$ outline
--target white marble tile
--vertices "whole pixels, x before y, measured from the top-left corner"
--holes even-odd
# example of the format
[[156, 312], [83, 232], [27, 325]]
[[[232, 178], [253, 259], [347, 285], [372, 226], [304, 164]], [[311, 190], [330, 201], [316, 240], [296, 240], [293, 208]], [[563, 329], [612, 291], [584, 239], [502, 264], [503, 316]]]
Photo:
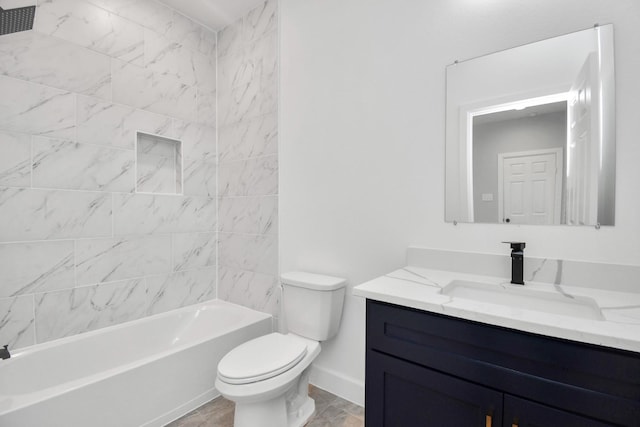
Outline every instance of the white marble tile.
[[227, 232], [257, 234], [277, 234], [277, 215], [278, 201], [277, 196], [258, 196], [256, 197], [241, 197], [221, 198], [219, 201], [219, 217], [220, 231]]
[[31, 143], [29, 135], [17, 133], [0, 131], [0, 186], [19, 186], [26, 187], [30, 186], [31, 180]]
[[254, 40], [264, 36], [268, 33], [277, 30], [277, 0], [267, 0], [262, 4], [249, 12], [244, 20], [243, 32], [245, 40]]
[[173, 270], [178, 271], [204, 267], [215, 267], [217, 256], [217, 237], [216, 233], [211, 232], [209, 233], [177, 233], [172, 235], [172, 250]]
[[197, 89], [192, 86], [186, 85], [176, 79], [168, 78], [171, 76], [160, 76], [154, 75], [155, 79], [151, 83], [155, 95], [153, 101], [145, 108], [151, 111], [161, 114], [164, 114], [190, 121], [197, 121]]
[[240, 18], [217, 33], [217, 44], [218, 58], [220, 58], [233, 53], [242, 47], [243, 18]]
[[35, 308], [37, 340], [40, 343], [105, 327], [143, 317], [147, 312], [146, 299], [146, 283], [144, 279], [133, 280], [83, 287], [73, 289], [39, 294], [35, 295]]
[[116, 102], [186, 120], [195, 121], [197, 114], [197, 91], [195, 87], [184, 84], [174, 75], [157, 73], [152, 70], [121, 61], [113, 59], [113, 100]]
[[33, 134], [38, 134], [68, 138], [75, 138], [75, 94], [8, 77], [0, 76], [0, 129]]
[[116, 58], [142, 65], [144, 50], [144, 36], [142, 27], [83, 0], [45, 0], [40, 2], [34, 28], [37, 32], [57, 37]]
[[136, 191], [147, 193], [172, 194], [178, 194], [182, 186], [182, 168], [181, 145], [180, 141], [167, 139], [145, 134], [138, 134], [138, 140], [136, 150], [136, 166], [137, 170], [136, 185]]
[[226, 55], [219, 58], [218, 63], [218, 76], [217, 89], [223, 94], [228, 94], [232, 88], [239, 87], [248, 87], [255, 75], [259, 75], [259, 71], [250, 59], [247, 48], [239, 48]]
[[220, 57], [218, 65], [218, 88], [220, 92], [225, 93], [234, 88], [247, 88], [251, 82], [255, 82], [263, 84], [269, 81], [274, 80], [277, 69], [278, 58], [277, 51], [277, 34], [273, 32], [264, 36], [249, 43], [243, 43], [241, 48], [237, 48], [227, 55]]
[[10, 351], [35, 344], [34, 298], [32, 295], [9, 298], [0, 299], [0, 345], [8, 345]]
[[277, 93], [275, 84], [262, 84], [258, 78], [249, 81], [247, 86], [238, 86], [234, 87], [227, 93], [223, 92], [221, 87], [218, 96], [218, 109], [219, 125], [223, 127], [245, 120], [277, 111]]
[[278, 56], [278, 39], [277, 32], [270, 32], [263, 37], [252, 42], [248, 47], [249, 57], [259, 70], [261, 81], [264, 87], [267, 84], [275, 87], [277, 86]]
[[107, 236], [111, 234], [111, 194], [105, 193], [72, 191], [5, 188], [0, 188], [0, 241], [5, 242], [36, 240]]
[[262, 157], [221, 164], [219, 166], [219, 183], [218, 187], [220, 196], [245, 196], [268, 195], [278, 194], [278, 163], [276, 155]]
[[201, 54], [207, 55], [211, 55], [217, 58], [217, 33], [205, 28], [201, 34], [201, 38], [198, 49]]
[[101, 328], [137, 319], [145, 316], [147, 312], [146, 300], [147, 296], [147, 284], [145, 279], [135, 279], [126, 281], [102, 284], [98, 285], [94, 297], [92, 298], [91, 305], [97, 312], [97, 320], [94, 325]]
[[278, 272], [278, 240], [276, 235], [259, 235], [232, 233], [225, 233], [221, 232], [218, 236], [219, 240], [219, 263], [220, 267], [250, 271], [269, 275], [276, 276]]
[[197, 122], [212, 127], [217, 127], [217, 96], [216, 92], [206, 92], [200, 91], [197, 95]]
[[220, 267], [219, 272], [218, 298], [257, 310], [269, 313], [275, 316], [279, 315], [279, 307], [280, 295], [279, 284], [277, 276], [229, 268]]
[[248, 44], [242, 49], [219, 60], [219, 79], [217, 89], [219, 93], [218, 105], [220, 126], [224, 126], [277, 111], [277, 32], [272, 32], [266, 36]]
[[82, 285], [136, 278], [144, 276], [167, 273], [171, 271], [171, 239], [169, 235], [151, 235], [147, 236], [131, 236], [119, 238], [85, 239], [76, 241], [76, 279], [78, 284]]
[[173, 24], [173, 10], [159, 2], [154, 0], [88, 0], [89, 2], [134, 22], [151, 29], [161, 34], [166, 34], [171, 28]]
[[195, 84], [200, 92], [216, 92], [217, 86], [216, 56], [197, 53], [192, 56], [192, 63], [195, 80]]
[[155, 314], [182, 307], [215, 298], [216, 292], [216, 268], [206, 268], [202, 269], [179, 272], [164, 276], [152, 277], [147, 279], [148, 282], [149, 314]]
[[144, 108], [153, 102], [154, 95], [151, 89], [151, 83], [154, 77], [152, 71], [140, 66], [116, 59], [112, 59], [112, 75], [113, 101], [117, 103], [123, 104], [137, 108]]
[[11, 9], [21, 7], [35, 6], [37, 2], [35, 1], [37, 0], [0, 0], [0, 7], [4, 9]]
[[185, 157], [194, 158], [201, 158], [209, 160], [216, 157], [216, 128], [191, 122], [187, 122], [180, 120], [173, 120], [175, 138], [181, 141], [183, 146], [183, 153]]
[[220, 163], [273, 154], [277, 154], [278, 132], [278, 125], [277, 116], [274, 112], [269, 114], [220, 128], [219, 134], [218, 144]]
[[195, 86], [196, 80], [194, 58], [196, 53], [185, 47], [180, 43], [162, 36], [151, 30], [145, 30], [145, 48], [144, 63], [147, 69], [151, 70], [155, 74], [163, 77], [169, 75], [184, 85]]
[[170, 137], [172, 133], [172, 121], [169, 117], [129, 107], [124, 105], [107, 102], [96, 98], [79, 95], [77, 102], [77, 140], [83, 142], [134, 149], [137, 131]]
[[134, 151], [116, 148], [112, 148], [43, 137], [33, 137], [33, 187], [45, 188], [129, 192], [134, 192]]
[[207, 55], [214, 54], [215, 46], [215, 34], [206, 28], [178, 12], [174, 12], [171, 25], [165, 34], [167, 38], [179, 43], [191, 50], [195, 52], [199, 52]]
[[175, 167], [176, 173], [174, 174], [175, 186], [177, 194], [184, 194], [184, 158], [182, 152], [182, 146], [181, 143], [179, 149], [176, 149], [176, 154]]
[[109, 99], [111, 95], [111, 85], [110, 62], [109, 57], [62, 40], [44, 35], [34, 31], [26, 31], [0, 37], [0, 74], [57, 88], [99, 97]]
[[209, 160], [198, 158], [194, 159], [188, 158], [184, 158], [184, 194], [190, 196], [194, 196], [215, 197], [217, 189], [216, 184], [216, 173], [217, 167], [215, 159]]
[[0, 298], [71, 288], [74, 286], [74, 243], [70, 240], [62, 241], [0, 244]]
[[168, 195], [124, 194], [114, 194], [114, 227], [116, 235], [181, 232], [195, 232], [214, 231], [216, 227], [216, 200], [212, 198], [177, 196]]

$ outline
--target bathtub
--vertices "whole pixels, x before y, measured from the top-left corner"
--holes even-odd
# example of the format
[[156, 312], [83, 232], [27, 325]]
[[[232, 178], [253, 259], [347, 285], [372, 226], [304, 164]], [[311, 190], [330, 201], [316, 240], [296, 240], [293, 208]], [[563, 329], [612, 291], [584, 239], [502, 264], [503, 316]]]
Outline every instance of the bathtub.
[[272, 331], [272, 316], [218, 300], [214, 300], [138, 320], [18, 350], [11, 358], [0, 362], [0, 427], [114, 427], [163, 426], [219, 395], [214, 386], [218, 361], [230, 350], [241, 343]]

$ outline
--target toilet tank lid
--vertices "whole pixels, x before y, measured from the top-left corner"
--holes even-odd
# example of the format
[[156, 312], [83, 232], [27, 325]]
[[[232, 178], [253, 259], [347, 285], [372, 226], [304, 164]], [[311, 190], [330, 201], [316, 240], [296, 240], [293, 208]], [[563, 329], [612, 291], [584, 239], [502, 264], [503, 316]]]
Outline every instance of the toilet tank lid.
[[288, 272], [281, 275], [281, 280], [283, 284], [293, 286], [322, 291], [333, 291], [345, 287], [346, 283], [346, 279], [330, 276], [312, 273], [297, 271]]

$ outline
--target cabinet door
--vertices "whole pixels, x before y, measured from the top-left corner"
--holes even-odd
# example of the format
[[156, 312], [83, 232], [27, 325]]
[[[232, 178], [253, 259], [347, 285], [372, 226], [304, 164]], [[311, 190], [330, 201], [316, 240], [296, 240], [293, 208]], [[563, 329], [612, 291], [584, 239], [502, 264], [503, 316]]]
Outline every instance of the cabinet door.
[[367, 427], [405, 427], [409, 426], [442, 427], [500, 427], [502, 423], [502, 393], [399, 359], [369, 350], [367, 354], [366, 367], [366, 399], [365, 416]]
[[598, 421], [578, 415], [553, 408], [509, 395], [504, 395], [504, 427], [612, 427], [615, 425]]

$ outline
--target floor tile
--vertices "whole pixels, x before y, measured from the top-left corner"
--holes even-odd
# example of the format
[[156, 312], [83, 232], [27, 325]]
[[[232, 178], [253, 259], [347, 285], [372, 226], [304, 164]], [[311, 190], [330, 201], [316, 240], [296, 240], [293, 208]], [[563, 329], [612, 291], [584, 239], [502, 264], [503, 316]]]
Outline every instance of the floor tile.
[[[364, 427], [364, 409], [361, 407], [314, 386], [309, 385], [309, 394], [314, 400], [316, 404], [316, 413], [305, 427]], [[233, 427], [235, 404], [222, 397], [218, 397], [171, 423], [166, 427]]]

